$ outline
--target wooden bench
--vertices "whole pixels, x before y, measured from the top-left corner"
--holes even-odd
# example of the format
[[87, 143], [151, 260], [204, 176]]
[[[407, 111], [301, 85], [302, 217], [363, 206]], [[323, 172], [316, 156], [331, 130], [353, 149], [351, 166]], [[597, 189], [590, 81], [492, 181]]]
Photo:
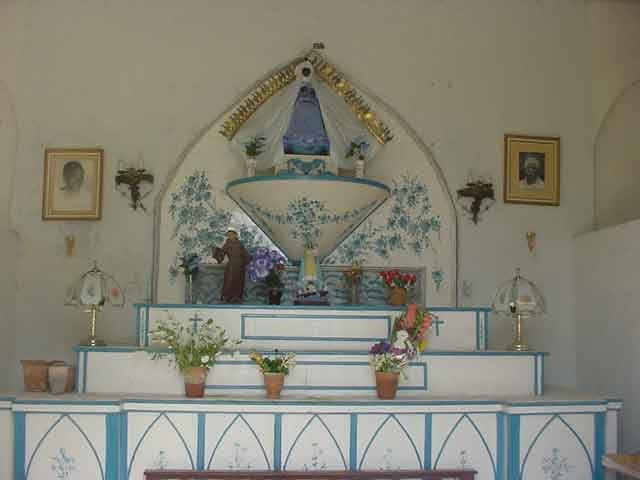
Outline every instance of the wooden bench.
[[431, 480], [474, 480], [477, 471], [471, 470], [407, 470], [385, 471], [281, 471], [277, 472], [271, 471], [228, 471], [220, 470], [204, 471], [182, 470], [146, 470], [145, 475], [145, 480], [406, 480], [410, 479]]

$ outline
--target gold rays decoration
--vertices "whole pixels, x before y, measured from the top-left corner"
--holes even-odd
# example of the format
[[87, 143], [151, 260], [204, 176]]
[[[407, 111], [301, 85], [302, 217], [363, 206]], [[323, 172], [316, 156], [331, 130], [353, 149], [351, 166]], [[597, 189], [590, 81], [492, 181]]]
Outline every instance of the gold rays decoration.
[[231, 140], [246, 121], [267, 101], [296, 78], [295, 69], [301, 62], [308, 61], [312, 65], [317, 76], [327, 84], [335, 93], [341, 97], [353, 113], [365, 126], [370, 133], [382, 146], [393, 138], [391, 131], [375, 114], [353, 85], [347, 80], [315, 50], [311, 50], [305, 56], [294, 60], [282, 69], [270, 76], [247, 95], [223, 122], [220, 132], [226, 139]]

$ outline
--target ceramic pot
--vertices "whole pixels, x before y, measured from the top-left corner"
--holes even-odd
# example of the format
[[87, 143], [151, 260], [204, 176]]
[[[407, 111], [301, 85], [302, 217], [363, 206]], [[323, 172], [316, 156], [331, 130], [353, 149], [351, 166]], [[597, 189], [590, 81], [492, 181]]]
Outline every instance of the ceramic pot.
[[71, 366], [62, 362], [52, 362], [48, 368], [48, 380], [51, 393], [56, 394], [60, 394], [67, 393], [72, 391], [75, 377], [74, 367]]
[[396, 396], [399, 379], [399, 372], [375, 372], [376, 378], [376, 386], [378, 398], [383, 399], [394, 399]]
[[404, 288], [393, 287], [390, 291], [388, 300], [391, 305], [396, 306], [401, 306], [406, 304], [407, 300], [407, 290]]
[[268, 398], [275, 399], [280, 398], [281, 391], [283, 387], [284, 383], [285, 375], [284, 373], [263, 373], [265, 389], [266, 389], [266, 397]]
[[23, 370], [24, 380], [24, 388], [25, 392], [48, 392], [48, 372], [49, 362], [42, 360], [22, 360], [21, 362]]
[[268, 292], [268, 304], [271, 305], [280, 305], [283, 293], [281, 290], [275, 289], [269, 289]]
[[208, 371], [208, 367], [188, 367], [183, 373], [185, 384], [185, 393], [188, 398], [200, 398], [204, 396], [205, 382]]

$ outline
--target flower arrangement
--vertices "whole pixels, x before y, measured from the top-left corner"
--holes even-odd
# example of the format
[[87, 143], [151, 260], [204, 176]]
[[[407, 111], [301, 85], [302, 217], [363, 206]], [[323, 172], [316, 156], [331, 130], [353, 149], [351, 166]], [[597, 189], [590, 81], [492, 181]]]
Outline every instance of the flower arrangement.
[[223, 353], [233, 353], [234, 348], [242, 341], [229, 339], [225, 329], [215, 324], [212, 318], [199, 325], [191, 327], [175, 321], [169, 322], [161, 322], [150, 335], [157, 346], [148, 349], [154, 360], [169, 357], [170, 362], [174, 364], [182, 373], [192, 367], [203, 367], [207, 369], [213, 367], [218, 356]]
[[277, 290], [281, 290], [284, 286], [281, 276], [286, 266], [286, 259], [276, 250], [270, 250], [263, 247], [259, 247], [252, 256], [251, 260], [247, 267], [247, 272], [249, 277], [253, 282], [264, 281], [265, 285], [270, 289]]
[[394, 288], [398, 288], [407, 289], [416, 284], [417, 278], [415, 274], [408, 273], [404, 273], [397, 269], [393, 269], [395, 270], [381, 271], [379, 274], [381, 279], [386, 287], [391, 289]]
[[[199, 272], [201, 261], [200, 255], [193, 253], [188, 253], [174, 260], [173, 264], [170, 268], [170, 273], [172, 277], [176, 277], [178, 273], [182, 273], [187, 277], [191, 277], [195, 275]], [[178, 265], [178, 261], [180, 262]]]
[[391, 340], [396, 344], [406, 343], [408, 349], [414, 352], [422, 352], [426, 347], [426, 335], [431, 327], [433, 322], [434, 315], [425, 309], [421, 309], [415, 304], [411, 304], [407, 306], [406, 312], [397, 317], [394, 323]]
[[247, 141], [242, 143], [245, 149], [245, 153], [247, 157], [254, 158], [258, 156], [263, 153], [267, 138], [263, 136], [256, 135], [252, 137]]
[[392, 344], [387, 340], [383, 340], [373, 345], [369, 351], [371, 358], [370, 362], [376, 372], [389, 373], [402, 373], [404, 369], [409, 363], [411, 356], [411, 352], [407, 349], [406, 345], [398, 346]]
[[273, 358], [263, 355], [256, 351], [252, 351], [249, 356], [251, 360], [255, 362], [260, 368], [263, 373], [281, 373], [285, 375], [288, 375], [295, 365], [295, 354], [290, 353], [288, 354], [282, 354], [275, 348]]

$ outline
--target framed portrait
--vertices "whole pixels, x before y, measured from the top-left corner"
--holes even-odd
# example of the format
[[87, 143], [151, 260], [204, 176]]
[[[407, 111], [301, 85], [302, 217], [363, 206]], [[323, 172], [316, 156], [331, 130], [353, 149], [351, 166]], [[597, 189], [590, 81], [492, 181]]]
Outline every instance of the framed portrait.
[[44, 168], [43, 197], [43, 209], [42, 216], [43, 220], [97, 220], [101, 219], [102, 199], [103, 149], [53, 149], [45, 149]]
[[508, 203], [519, 203], [558, 206], [560, 199], [560, 137], [542, 137], [511, 134], [505, 134], [505, 141], [504, 201]]

